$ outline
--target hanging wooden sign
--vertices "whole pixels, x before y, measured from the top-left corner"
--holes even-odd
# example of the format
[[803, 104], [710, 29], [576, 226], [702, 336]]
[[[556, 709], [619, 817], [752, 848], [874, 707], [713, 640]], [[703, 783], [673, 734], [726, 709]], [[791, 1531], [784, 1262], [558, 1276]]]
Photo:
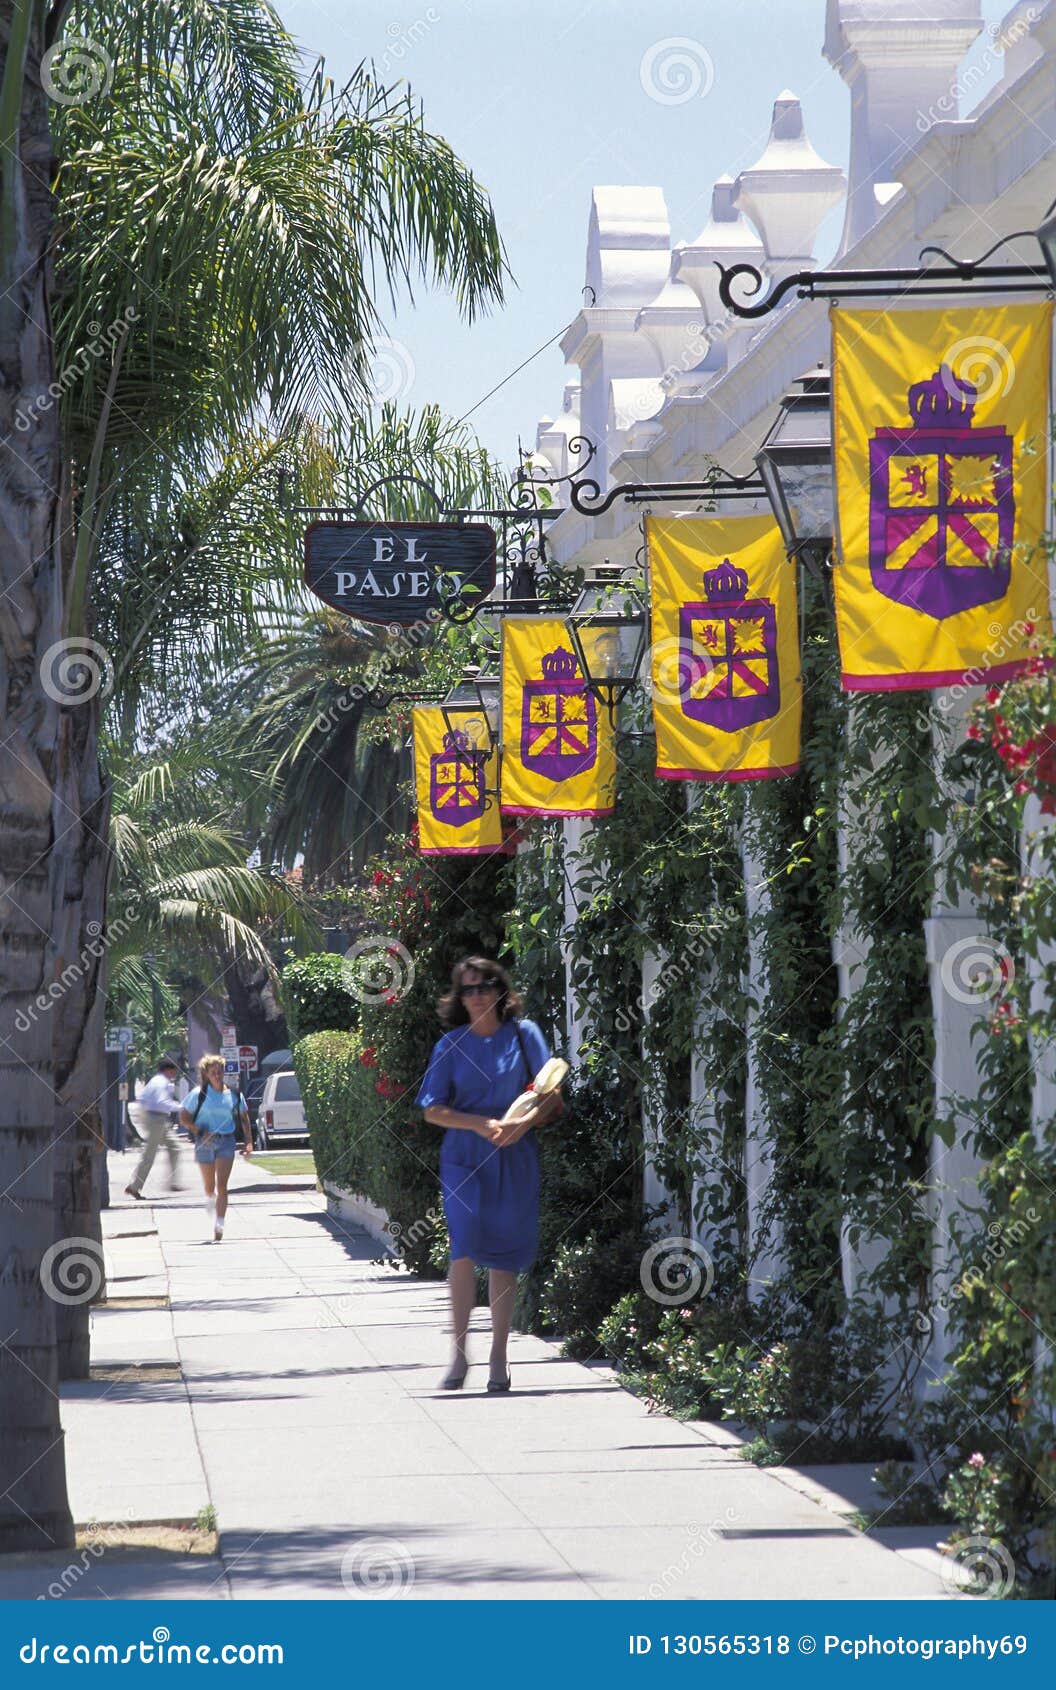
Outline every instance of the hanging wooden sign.
[[494, 530], [486, 523], [436, 523], [365, 521], [341, 522], [316, 520], [306, 529], [304, 578], [308, 589], [332, 607], [362, 621], [411, 625], [439, 609], [441, 598], [459, 598], [472, 605], [494, 589], [496, 577], [496, 542]]

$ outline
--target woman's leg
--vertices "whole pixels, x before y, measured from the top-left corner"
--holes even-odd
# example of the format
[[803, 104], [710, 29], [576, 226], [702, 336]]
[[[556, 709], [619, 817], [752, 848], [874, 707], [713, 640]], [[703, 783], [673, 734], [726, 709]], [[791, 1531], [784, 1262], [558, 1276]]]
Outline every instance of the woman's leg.
[[507, 1270], [489, 1269], [489, 1295], [492, 1324], [492, 1340], [489, 1370], [491, 1382], [502, 1383], [507, 1375], [507, 1345], [512, 1322], [517, 1280], [517, 1273]]
[[228, 1183], [233, 1163], [233, 1158], [221, 1158], [214, 1164], [216, 1175], [216, 1219], [218, 1224], [222, 1225], [227, 1209], [227, 1201]]
[[451, 1372], [456, 1375], [464, 1371], [468, 1364], [467, 1347], [467, 1337], [471, 1314], [475, 1303], [475, 1265], [469, 1257], [461, 1257], [451, 1261], [449, 1273], [454, 1351]]
[[198, 1163], [202, 1177], [204, 1191], [207, 1199], [212, 1200], [215, 1194], [215, 1164], [209, 1163]]

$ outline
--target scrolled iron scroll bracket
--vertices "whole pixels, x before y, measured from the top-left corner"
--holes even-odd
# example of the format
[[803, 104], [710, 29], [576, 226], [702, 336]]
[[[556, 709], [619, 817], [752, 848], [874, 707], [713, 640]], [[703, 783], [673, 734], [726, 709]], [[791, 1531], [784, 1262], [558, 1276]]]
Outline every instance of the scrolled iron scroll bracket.
[[[835, 299], [904, 294], [919, 296], [969, 292], [1019, 293], [1052, 288], [1052, 279], [1046, 265], [990, 265], [986, 262], [999, 247], [1035, 231], [1020, 231], [999, 240], [976, 260], [962, 260], [938, 246], [926, 246], [919, 252], [920, 266], [867, 269], [828, 269], [798, 271], [775, 282], [760, 303], [750, 303], [764, 288], [765, 276], [756, 266], [744, 262], [726, 266], [716, 260], [720, 273], [719, 296], [724, 308], [743, 319], [759, 319], [772, 313], [793, 290], [800, 298]], [[923, 264], [927, 256], [939, 257], [943, 263]], [[741, 291], [741, 299], [734, 298], [735, 290]]]

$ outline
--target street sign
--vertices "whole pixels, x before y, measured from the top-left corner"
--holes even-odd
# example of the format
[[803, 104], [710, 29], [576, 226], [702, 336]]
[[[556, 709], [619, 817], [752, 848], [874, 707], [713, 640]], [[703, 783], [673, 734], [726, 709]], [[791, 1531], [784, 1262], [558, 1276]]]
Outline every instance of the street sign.
[[105, 1036], [105, 1052], [110, 1053], [118, 1052], [129, 1049], [133, 1044], [135, 1035], [133, 1028], [125, 1026], [110, 1029]]
[[243, 1044], [238, 1047], [238, 1059], [241, 1067], [249, 1074], [255, 1073], [258, 1065], [258, 1047], [250, 1044]]
[[229, 1076], [233, 1077], [238, 1075], [240, 1071], [240, 1065], [237, 1056], [231, 1057], [225, 1057], [225, 1077]]
[[220, 1033], [221, 1047], [228, 1046], [235, 1046], [237, 1043], [237, 1030], [235, 1024], [222, 1024], [220, 1027]]
[[334, 608], [363, 621], [407, 626], [417, 623], [439, 608], [441, 578], [445, 583], [445, 596], [463, 594], [470, 605], [494, 589], [496, 577], [496, 542], [494, 530], [487, 523], [345, 522], [319, 521], [309, 525], [305, 534], [304, 582], [313, 593]]

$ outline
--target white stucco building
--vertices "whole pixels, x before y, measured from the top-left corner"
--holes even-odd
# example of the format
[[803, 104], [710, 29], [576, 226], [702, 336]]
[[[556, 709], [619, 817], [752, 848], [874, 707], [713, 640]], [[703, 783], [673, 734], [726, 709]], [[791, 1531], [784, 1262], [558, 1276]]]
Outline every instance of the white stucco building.
[[[1016, 4], [996, 31], [986, 34], [976, 0], [817, 0], [818, 45], [852, 102], [849, 158], [839, 163], [820, 159], [808, 138], [808, 116], [793, 91], [775, 89], [771, 135], [758, 161], [731, 179], [717, 157], [711, 214], [703, 229], [671, 231], [662, 185], [597, 186], [589, 208], [584, 305], [562, 339], [568, 375], [555, 417], [539, 423], [534, 449], [558, 477], [574, 469], [568, 441], [582, 433], [597, 447], [589, 473], [606, 489], [617, 483], [699, 481], [716, 462], [729, 472], [746, 473], [790, 383], [831, 357], [827, 304], [795, 299], [759, 322], [731, 318], [719, 304], [717, 264], [748, 260], [775, 280], [810, 265], [821, 220], [842, 200], [845, 218], [836, 264], [852, 268], [917, 264], [920, 247], [932, 242], [972, 258], [1012, 231], [1037, 227], [1056, 189], [1056, 0]], [[970, 1031], [979, 1009], [944, 990], [939, 967], [952, 946], [980, 929], [971, 906], [946, 902], [939, 884], [924, 934], [933, 986], [936, 1100], [974, 1091], [976, 1054]], [[562, 563], [631, 563], [641, 542], [640, 509], [620, 502], [596, 519], [566, 508], [549, 531], [552, 555]], [[949, 1223], [971, 1189], [976, 1164], [963, 1142], [933, 1150], [935, 1277], [950, 1276]], [[745, 1163], [750, 1225], [756, 1226], [768, 1173], [768, 1155], [749, 1066]], [[980, 99], [981, 70], [962, 71], [965, 55], [983, 35], [985, 58], [1001, 67], [998, 82]], [[863, 942], [850, 935], [833, 948], [843, 995], [850, 989]], [[1046, 1067], [1036, 1081], [1038, 1118], [1056, 1108], [1056, 1083]], [[780, 1260], [781, 1238], [755, 1238], [757, 1273]], [[843, 1276], [849, 1289], [870, 1246], [844, 1247]], [[1036, 244], [1023, 240], [1003, 254], [1011, 262], [1037, 263]], [[751, 853], [745, 848], [744, 871], [749, 900], [761, 896]], [[942, 1365], [946, 1340], [940, 1317], [933, 1338], [933, 1364]], [[853, 849], [853, 806], [848, 806], [842, 850]], [[936, 746], [951, 714], [934, 707]], [[568, 823], [568, 841], [573, 847], [583, 823]]]

